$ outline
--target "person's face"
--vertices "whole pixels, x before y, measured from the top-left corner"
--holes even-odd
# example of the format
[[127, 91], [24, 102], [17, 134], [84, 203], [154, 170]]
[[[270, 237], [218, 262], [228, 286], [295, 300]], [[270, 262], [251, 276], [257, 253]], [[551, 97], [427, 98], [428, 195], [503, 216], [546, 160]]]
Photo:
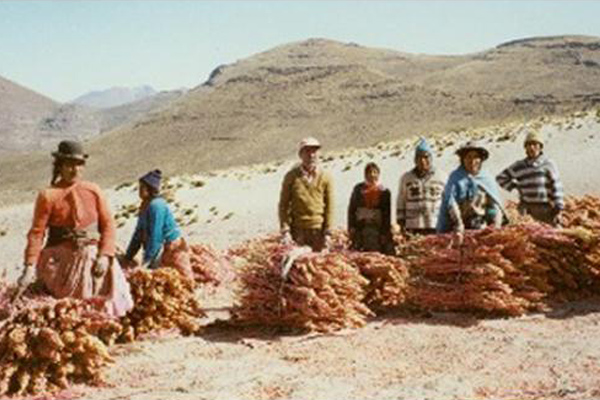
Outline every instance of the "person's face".
[[151, 197], [151, 192], [147, 185], [144, 183], [140, 181], [139, 183], [138, 194], [141, 200], [145, 200]]
[[477, 174], [481, 169], [482, 164], [483, 160], [480, 152], [476, 150], [469, 150], [463, 158], [463, 163], [464, 167], [467, 171], [469, 173], [473, 175]]
[[365, 173], [365, 179], [367, 183], [371, 184], [375, 184], [378, 182], [380, 175], [380, 171], [379, 171], [375, 168], [369, 168]]
[[530, 141], [525, 144], [525, 151], [528, 158], [537, 158], [541, 153], [543, 147], [542, 144], [534, 141]]
[[61, 180], [67, 183], [72, 183], [81, 177], [83, 172], [84, 166], [84, 162], [77, 160], [66, 159], [61, 162], [60, 172]]
[[429, 153], [423, 152], [419, 152], [416, 156], [415, 163], [418, 171], [422, 173], [426, 173], [430, 171], [431, 169], [431, 156]]
[[319, 148], [317, 147], [304, 147], [300, 152], [300, 156], [303, 165], [309, 167], [314, 166], [317, 164], [318, 160], [318, 156]]

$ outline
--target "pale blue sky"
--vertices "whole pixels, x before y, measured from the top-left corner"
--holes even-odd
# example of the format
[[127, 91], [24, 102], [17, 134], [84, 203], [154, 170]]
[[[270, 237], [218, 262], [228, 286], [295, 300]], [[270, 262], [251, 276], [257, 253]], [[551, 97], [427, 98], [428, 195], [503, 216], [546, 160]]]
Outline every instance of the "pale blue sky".
[[254, 1], [141, 1], [0, 1], [0, 75], [58, 101], [68, 101], [86, 92], [117, 86], [151, 85], [158, 90], [192, 87], [202, 83], [216, 66], [235, 61], [284, 43], [318, 37], [414, 53], [437, 54], [460, 54], [480, 51], [507, 41], [526, 37], [571, 34], [600, 35], [600, 1], [533, 1], [529, 0], [497, 1], [376, 1], [317, 1]]

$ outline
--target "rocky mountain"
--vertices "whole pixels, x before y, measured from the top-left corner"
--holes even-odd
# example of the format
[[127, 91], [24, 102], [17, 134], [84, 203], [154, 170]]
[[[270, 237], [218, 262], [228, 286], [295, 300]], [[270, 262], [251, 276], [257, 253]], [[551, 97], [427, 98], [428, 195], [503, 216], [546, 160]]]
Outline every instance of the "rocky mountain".
[[76, 98], [71, 103], [99, 109], [104, 109], [111, 108], [138, 101], [151, 96], [157, 93], [155, 89], [148, 85], [143, 85], [143, 86], [128, 88], [130, 87], [113, 87], [105, 90], [93, 91]]
[[[87, 144], [92, 157], [88, 173], [101, 183], [110, 184], [131, 180], [147, 169], [159, 167], [168, 175], [189, 173], [271, 160], [296, 157], [297, 143], [303, 136], [314, 135], [322, 141], [326, 150], [368, 146], [379, 142], [417, 135], [435, 135], [441, 132], [458, 131], [505, 122], [523, 121], [543, 115], [563, 114], [596, 107], [600, 104], [600, 38], [583, 36], [564, 36], [517, 40], [478, 53], [456, 56], [436, 56], [409, 54], [392, 50], [370, 48], [322, 39], [313, 39], [283, 45], [236, 62], [216, 68], [206, 82], [174, 100], [166, 108], [100, 136]], [[44, 177], [31, 164], [27, 171], [31, 188]], [[40, 158], [29, 157], [26, 162], [33, 163]], [[15, 182], [6, 184], [23, 187], [23, 183]]]

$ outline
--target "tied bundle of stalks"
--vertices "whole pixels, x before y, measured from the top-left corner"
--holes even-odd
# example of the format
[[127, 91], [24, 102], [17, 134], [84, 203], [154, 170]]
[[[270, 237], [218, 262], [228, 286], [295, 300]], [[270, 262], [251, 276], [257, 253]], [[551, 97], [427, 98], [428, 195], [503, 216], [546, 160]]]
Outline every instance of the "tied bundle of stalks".
[[448, 247], [448, 243], [452, 240], [451, 235], [440, 236], [445, 240], [445, 246], [439, 237], [421, 239], [418, 244], [423, 247], [419, 252], [420, 256], [411, 263], [411, 281], [410, 302], [412, 306], [427, 310], [477, 311], [513, 315], [519, 315], [530, 309], [537, 307], [537, 303], [543, 296], [529, 281], [527, 273], [513, 264], [506, 256], [507, 252], [516, 256], [525, 258], [531, 255], [528, 243], [515, 236], [516, 232], [507, 229], [472, 231], [466, 233], [464, 244], [459, 247]]
[[412, 260], [410, 267], [410, 303], [418, 308], [438, 310], [472, 310], [512, 315], [520, 315], [527, 311], [547, 308], [550, 301], [586, 296], [598, 291], [600, 287], [600, 252], [598, 235], [584, 229], [558, 230], [543, 224], [529, 223], [509, 226], [501, 229], [489, 229], [467, 232], [462, 246], [447, 246], [452, 240], [452, 235], [444, 235], [419, 239], [403, 249], [409, 253], [403, 255]]
[[570, 300], [583, 298], [600, 292], [600, 231], [591, 231], [581, 227], [560, 230], [546, 229], [531, 238], [536, 247], [538, 254], [539, 264], [546, 266], [548, 278], [555, 288], [555, 296], [560, 300]]
[[238, 249], [238, 254], [245, 254], [249, 256], [240, 271], [240, 288], [236, 294], [237, 300], [233, 312], [234, 319], [239, 322], [322, 332], [329, 332], [349, 327], [357, 327], [364, 326], [366, 317], [373, 314], [362, 302], [368, 282], [342, 253], [305, 253], [296, 258], [286, 274], [282, 273], [285, 258], [293, 252], [294, 247], [274, 244], [271, 238], [266, 238], [261, 246], [259, 241], [249, 242], [250, 250]]
[[211, 245], [195, 244], [190, 246], [191, 254], [191, 259], [192, 269], [196, 283], [217, 286], [225, 282], [230, 282], [233, 278], [233, 272], [229, 260], [218, 252]]
[[131, 286], [135, 307], [120, 319], [124, 329], [118, 341], [130, 342], [142, 335], [166, 330], [177, 329], [184, 335], [194, 334], [199, 328], [197, 319], [205, 316], [198, 302], [194, 296], [194, 284], [181, 275], [177, 270], [169, 267], [163, 267], [152, 271], [140, 269], [136, 269], [128, 273], [128, 280]]
[[406, 301], [408, 289], [408, 268], [405, 262], [400, 258], [373, 252], [359, 252], [349, 251], [346, 254], [351, 264], [356, 266], [369, 283], [366, 288], [365, 303], [372, 309], [379, 309], [403, 305]]
[[54, 300], [47, 298], [44, 304], [38, 304], [23, 309], [7, 320], [0, 331], [0, 395], [11, 395], [36, 394], [42, 392], [54, 392], [67, 387], [71, 383], [83, 383], [96, 385], [103, 382], [103, 368], [113, 361], [108, 352], [106, 345], [113, 341], [120, 329], [120, 324], [95, 310], [91, 303], [73, 299]]

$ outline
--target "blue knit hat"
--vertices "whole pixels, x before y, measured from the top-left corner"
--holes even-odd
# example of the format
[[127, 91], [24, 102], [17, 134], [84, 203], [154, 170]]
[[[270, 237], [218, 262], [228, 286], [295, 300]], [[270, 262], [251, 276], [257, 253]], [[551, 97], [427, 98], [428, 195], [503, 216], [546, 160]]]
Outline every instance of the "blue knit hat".
[[151, 171], [142, 176], [139, 180], [144, 183], [158, 192], [160, 190], [160, 186], [162, 175], [162, 174], [161, 170], [157, 169], [152, 171]]
[[418, 154], [418, 153], [422, 152], [426, 153], [431, 154], [433, 153], [431, 148], [428, 143], [424, 138], [421, 138], [415, 150], [415, 158]]

